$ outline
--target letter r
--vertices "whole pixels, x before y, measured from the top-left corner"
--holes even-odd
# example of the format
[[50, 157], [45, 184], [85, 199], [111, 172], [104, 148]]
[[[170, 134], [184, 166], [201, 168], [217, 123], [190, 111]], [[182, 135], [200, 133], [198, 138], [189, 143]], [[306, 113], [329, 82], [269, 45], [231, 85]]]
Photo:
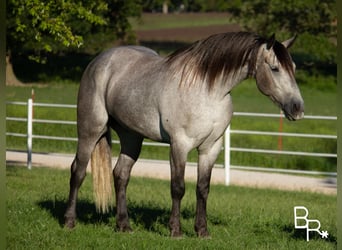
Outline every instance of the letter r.
[[[302, 206], [295, 206], [294, 209], [294, 216], [295, 228], [298, 229], [303, 229], [307, 228], [308, 224], [307, 215], [308, 217], [308, 211], [306, 207]], [[304, 210], [305, 212], [306, 213], [302, 216], [298, 216], [297, 214], [297, 210]], [[305, 220], [305, 225], [300, 224], [302, 223], [298, 223], [297, 224], [298, 220]], [[299, 224], [301, 225], [298, 225]]]

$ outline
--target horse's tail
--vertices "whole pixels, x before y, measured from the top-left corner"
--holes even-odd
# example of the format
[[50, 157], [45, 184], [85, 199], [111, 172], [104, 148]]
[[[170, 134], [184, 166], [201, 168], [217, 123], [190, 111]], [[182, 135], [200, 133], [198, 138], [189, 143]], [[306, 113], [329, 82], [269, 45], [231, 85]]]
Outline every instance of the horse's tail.
[[97, 211], [104, 213], [108, 212], [113, 206], [113, 184], [111, 152], [111, 143], [110, 128], [100, 139], [97, 143], [92, 153], [91, 158], [91, 168], [93, 179], [93, 185], [94, 197]]

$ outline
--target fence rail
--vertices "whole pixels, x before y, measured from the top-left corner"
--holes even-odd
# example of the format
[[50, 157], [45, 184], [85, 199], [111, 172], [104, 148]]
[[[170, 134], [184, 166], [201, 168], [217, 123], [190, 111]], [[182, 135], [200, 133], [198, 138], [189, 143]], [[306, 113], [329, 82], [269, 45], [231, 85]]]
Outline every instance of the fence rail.
[[[229, 126], [225, 133], [225, 142], [222, 149], [224, 152], [224, 164], [226, 179], [226, 184], [229, 185], [230, 179], [230, 155], [231, 151], [240, 152], [259, 153], [289, 155], [306, 156], [317, 157], [336, 158], [338, 154], [334, 153], [307, 152], [291, 151], [247, 148], [231, 147], [230, 144], [230, 136], [233, 134], [256, 135], [287, 137], [318, 138], [319, 139], [337, 139], [336, 135], [302, 133], [273, 132], [271, 131], [233, 130]], [[23, 137], [27, 137], [27, 148], [28, 156], [27, 165], [29, 169], [31, 168], [32, 154], [32, 140], [35, 139], [58, 140], [69, 141], [77, 141], [77, 138], [73, 137], [68, 137], [48, 135], [37, 135], [32, 133], [32, 128], [34, 123], [48, 124], [71, 125], [75, 126], [78, 122], [74, 121], [48, 119], [33, 119], [33, 108], [36, 107], [61, 108], [68, 108], [75, 109], [77, 105], [40, 103], [33, 103], [31, 98], [26, 102], [7, 102], [6, 105], [18, 105], [27, 106], [27, 117], [6, 117], [6, 121], [24, 122], [27, 123], [27, 133], [6, 132], [6, 136]], [[280, 169], [246, 166], [232, 166], [232, 168], [240, 169], [266, 171], [291, 173], [314, 174], [336, 176], [337, 172], [330, 172], [310, 171], [298, 170]], [[234, 112], [234, 116], [259, 117], [278, 118], [282, 119], [285, 115], [281, 114], [255, 113], [245, 112]], [[332, 116], [313, 116], [305, 116], [305, 119], [326, 120], [336, 121], [338, 117]], [[144, 142], [143, 145], [161, 147], [168, 147], [168, 144], [156, 142]], [[117, 144], [120, 142], [113, 139], [112, 144]]]

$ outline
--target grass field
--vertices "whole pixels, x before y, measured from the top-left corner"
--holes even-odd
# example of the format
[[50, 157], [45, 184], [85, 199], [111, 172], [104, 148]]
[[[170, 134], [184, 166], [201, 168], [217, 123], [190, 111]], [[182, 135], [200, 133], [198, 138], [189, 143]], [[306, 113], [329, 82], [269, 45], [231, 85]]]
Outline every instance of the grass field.
[[[168, 221], [170, 212], [169, 181], [164, 181], [133, 177], [128, 187], [128, 206], [131, 224], [134, 230], [133, 234], [118, 233], [113, 230], [115, 223], [115, 213], [101, 215], [97, 214], [93, 202], [90, 175], [86, 178], [79, 195], [78, 218], [78, 223], [75, 229], [70, 231], [63, 228], [63, 217], [68, 191], [69, 171], [44, 168], [35, 168], [30, 171], [22, 167], [8, 166], [6, 179], [7, 183], [7, 249], [164, 249], [336, 249], [336, 196], [299, 192], [290, 192], [262, 189], [245, 188], [232, 186], [212, 185], [208, 201], [208, 226], [212, 238], [208, 240], [198, 239], [195, 234], [193, 228], [195, 208], [195, 183], [186, 183], [187, 191], [182, 203], [182, 226], [184, 237], [180, 241], [169, 238]], [[300, 205], [307, 207], [309, 211], [309, 219], [318, 219], [321, 223], [321, 230], [329, 231], [329, 239], [321, 239], [318, 234], [310, 234], [310, 241], [306, 242], [306, 235], [304, 230], [294, 230], [293, 208]]]

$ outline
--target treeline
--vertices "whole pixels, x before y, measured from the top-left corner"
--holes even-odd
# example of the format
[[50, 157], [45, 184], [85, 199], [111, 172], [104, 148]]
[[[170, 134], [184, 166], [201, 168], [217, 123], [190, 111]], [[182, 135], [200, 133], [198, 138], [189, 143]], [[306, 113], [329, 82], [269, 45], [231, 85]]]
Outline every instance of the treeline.
[[[129, 42], [135, 41], [130, 21], [131, 18], [139, 18], [143, 12], [180, 12], [207, 12], [211, 11], [220, 12], [229, 12], [231, 21], [239, 24], [245, 30], [253, 31], [266, 36], [276, 33], [278, 40], [287, 38], [295, 34], [299, 35], [293, 51], [297, 57], [297, 61], [306, 67], [306, 70], [312, 74], [320, 74], [324, 72], [331, 74], [336, 74], [337, 21], [336, 5], [335, 0], [303, 0], [299, 1], [287, 0], [186, 0], [103, 0], [81, 1], [75, 0], [65, 1], [43, 0], [7, 0], [7, 24], [7, 56], [25, 54], [33, 60], [44, 63], [47, 54], [53, 54], [79, 51], [96, 53], [100, 51], [104, 42], [119, 40]], [[8, 57], [8, 62], [12, 61]]]

